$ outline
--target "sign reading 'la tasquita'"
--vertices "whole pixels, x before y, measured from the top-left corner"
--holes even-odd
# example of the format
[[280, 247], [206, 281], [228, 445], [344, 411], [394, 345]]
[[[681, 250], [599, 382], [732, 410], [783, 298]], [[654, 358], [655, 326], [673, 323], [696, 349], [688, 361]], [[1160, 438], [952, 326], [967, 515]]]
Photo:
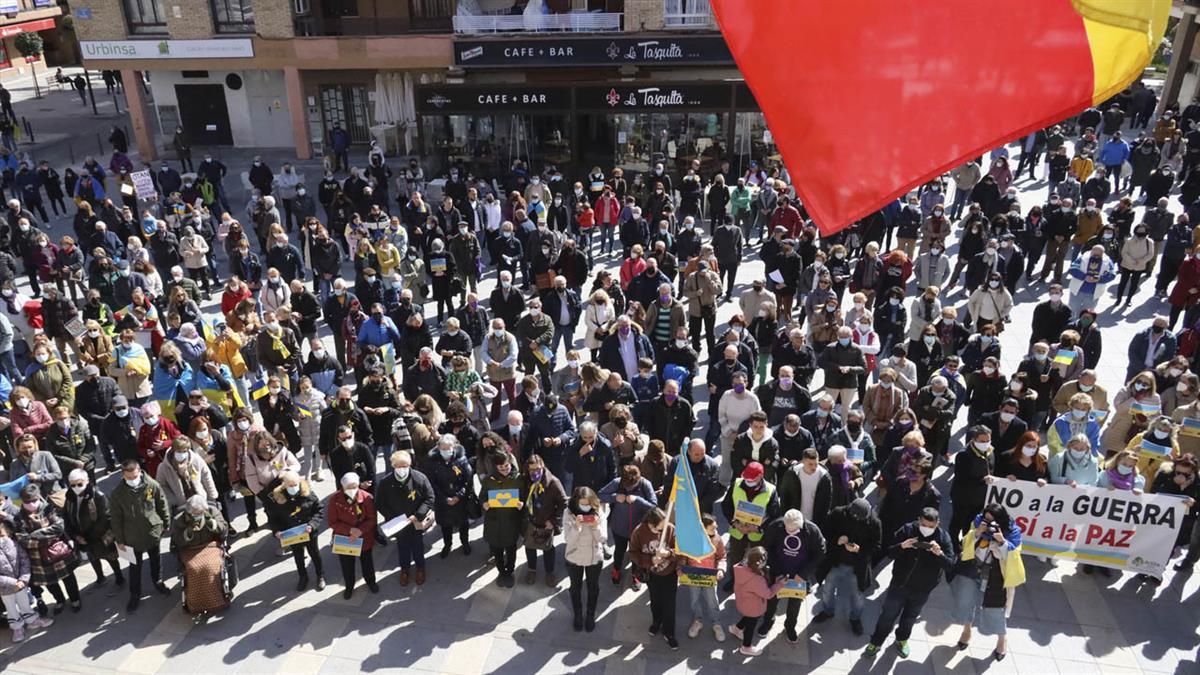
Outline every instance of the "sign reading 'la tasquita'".
[[531, 38], [488, 40], [457, 40], [454, 44], [456, 66], [466, 67], [580, 66], [633, 65], [643, 66], [666, 65], [733, 65], [733, 60], [722, 37], [718, 35], [703, 36], [669, 36], [649, 38]]

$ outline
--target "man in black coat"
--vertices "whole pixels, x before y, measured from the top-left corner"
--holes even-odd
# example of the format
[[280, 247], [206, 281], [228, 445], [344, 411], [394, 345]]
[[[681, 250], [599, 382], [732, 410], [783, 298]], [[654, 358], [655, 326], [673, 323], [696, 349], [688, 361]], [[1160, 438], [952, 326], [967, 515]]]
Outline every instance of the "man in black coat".
[[781, 424], [773, 428], [773, 435], [779, 446], [780, 471], [784, 471], [789, 467], [800, 463], [802, 459], [804, 450], [811, 448], [815, 450], [815, 442], [811, 433], [802, 426], [800, 415], [794, 414], [788, 414]]
[[341, 327], [349, 314], [353, 303], [358, 300], [357, 296], [347, 289], [345, 280], [338, 278], [332, 281], [332, 291], [324, 301], [322, 310], [326, 325], [330, 326], [334, 339], [335, 351], [338, 363], [346, 363], [346, 341], [342, 334]]
[[679, 386], [674, 380], [668, 380], [663, 387], [663, 392], [649, 403], [645, 417], [644, 430], [650, 439], [662, 441], [668, 453], [677, 453], [682, 447], [684, 440], [690, 436], [695, 425], [696, 419], [694, 411], [690, 403], [679, 396]]
[[[330, 451], [339, 443], [339, 428], [348, 427], [352, 430], [354, 439], [369, 450], [369, 445], [372, 441], [372, 429], [366, 413], [354, 403], [353, 396], [349, 387], [344, 386], [337, 389], [335, 402], [322, 412], [319, 430], [319, 448], [322, 455], [328, 458]], [[359, 475], [365, 480], [374, 473], [373, 464], [370, 473]], [[335, 479], [335, 483], [340, 485], [340, 474]]]
[[566, 475], [560, 477], [568, 493], [577, 487], [588, 487], [597, 492], [615, 478], [617, 466], [616, 455], [610, 441], [598, 432], [596, 424], [590, 420], [582, 423], [564, 448]]
[[983, 414], [980, 418], [979, 423], [991, 431], [993, 445], [1000, 454], [1015, 447], [1020, 437], [1028, 431], [1028, 423], [1017, 416], [1019, 405], [1015, 399], [1009, 398], [1003, 401], [997, 411]]
[[[819, 527], [797, 509], [788, 509], [782, 516], [766, 525], [762, 545], [766, 549], [769, 568], [773, 577], [771, 583], [785, 579], [806, 582], [810, 585], [816, 581], [816, 573], [825, 555], [827, 543]], [[785, 612], [785, 638], [792, 643], [798, 642], [797, 623], [802, 600], [788, 597]], [[777, 613], [779, 599], [776, 595], [768, 601], [763, 623], [758, 630], [760, 637], [769, 634]]]
[[849, 504], [832, 509], [824, 533], [829, 549], [817, 573], [817, 581], [821, 582], [818, 595], [823, 609], [813, 618], [818, 624], [834, 617], [836, 606], [836, 595], [849, 596], [850, 612], [849, 619], [853, 634], [860, 636], [863, 632], [861, 617], [865, 602], [864, 594], [870, 587], [872, 579], [871, 559], [881, 542], [882, 525], [879, 518], [873, 514], [869, 502], [861, 497]]
[[490, 301], [489, 308], [494, 318], [503, 319], [506, 327], [515, 327], [526, 306], [526, 300], [522, 293], [512, 285], [512, 272], [502, 271], [499, 276], [500, 282], [489, 296]]
[[[402, 526], [393, 536], [397, 544], [400, 569], [399, 581], [401, 586], [408, 586], [410, 567], [415, 563], [416, 567], [414, 581], [419, 586], [425, 582], [425, 551], [423, 541], [423, 533], [433, 523], [434, 492], [431, 484], [425, 474], [412, 468], [411, 455], [405, 451], [395, 451], [390, 458], [391, 470], [379, 481], [375, 496], [376, 507], [382, 518], [381, 529], [388, 530], [396, 525]], [[402, 519], [398, 524], [389, 525], [395, 519]]]
[[1043, 340], [1049, 344], [1057, 342], [1062, 333], [1071, 321], [1072, 315], [1071, 309], [1063, 300], [1063, 285], [1055, 283], [1048, 288], [1048, 299], [1035, 305], [1032, 320], [1032, 329], [1029, 341], [1030, 345]]
[[112, 411], [100, 421], [98, 435], [107, 463], [111, 457], [118, 465], [128, 459], [139, 459], [137, 439], [138, 431], [142, 425], [140, 412], [129, 404], [125, 396], [118, 394], [112, 400]]
[[909, 655], [908, 641], [915, 623], [930, 594], [941, 580], [943, 574], [954, 566], [954, 547], [948, 534], [939, 525], [939, 514], [935, 508], [925, 508], [917, 521], [905, 525], [896, 533], [895, 542], [887, 551], [894, 561], [890, 586], [884, 598], [879, 617], [864, 656], [873, 658], [896, 623], [896, 645], [902, 657]]
[[816, 450], [806, 449], [802, 454], [801, 462], [789, 468], [779, 479], [779, 489], [781, 503], [783, 510], [794, 509], [804, 512], [805, 493], [809, 490], [814, 490], [810, 512], [805, 514], [805, 518], [823, 529], [826, 525], [832, 503], [832, 479], [827, 469], [820, 465]]
[[200, 389], [192, 389], [188, 395], [188, 400], [186, 404], [176, 406], [176, 425], [182, 433], [188, 434], [193, 420], [199, 417], [205, 417], [210, 428], [221, 430], [229, 423], [229, 417], [220, 406], [213, 405]]
[[536, 452], [535, 437], [530, 425], [524, 422], [524, 415], [519, 411], [513, 410], [508, 413], [506, 424], [494, 427], [493, 431], [501, 437], [508, 445], [508, 451], [517, 460], [523, 463], [528, 457]]
[[698, 438], [692, 438], [688, 444], [686, 452], [675, 456], [669, 465], [666, 473], [668, 483], [673, 485], [673, 478], [677, 470], [677, 464], [686, 458], [696, 491], [701, 512], [712, 515], [717, 503], [724, 497], [726, 488], [719, 480], [720, 465], [715, 458], [708, 456], [704, 441]]
[[560, 341], [565, 341], [568, 350], [574, 347], [574, 335], [577, 325], [582, 314], [582, 307], [579, 295], [576, 291], [568, 288], [566, 276], [555, 276], [553, 288], [546, 291], [541, 295], [544, 313], [552, 320], [554, 327], [553, 339], [550, 347], [553, 352], [557, 353]]
[[[113, 378], [101, 375], [98, 366], [88, 365], [83, 368], [84, 379], [76, 386], [75, 403], [75, 410], [87, 424], [93, 435], [99, 438], [104, 419], [110, 414], [115, 398], [121, 393]], [[106, 469], [110, 473], [116, 470], [117, 463], [111, 449], [107, 444], [101, 443], [106, 464]]]

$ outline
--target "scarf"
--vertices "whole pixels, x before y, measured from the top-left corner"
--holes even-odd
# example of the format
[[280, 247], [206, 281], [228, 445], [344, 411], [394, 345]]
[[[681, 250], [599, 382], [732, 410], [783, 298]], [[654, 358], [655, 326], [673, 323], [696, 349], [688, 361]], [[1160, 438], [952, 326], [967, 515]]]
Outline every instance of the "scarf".
[[542, 500], [544, 496], [545, 490], [543, 481], [539, 480], [531, 484], [530, 489], [529, 496], [526, 503], [527, 510], [531, 518], [541, 506]]
[[840, 485], [844, 488], [848, 488], [850, 481], [849, 461], [828, 465], [827, 466], [836, 467], [836, 469], [833, 473], [839, 477]]
[[898, 471], [898, 479], [906, 482], [910, 482], [916, 478], [916, 473], [912, 465], [919, 457], [922, 450], [920, 447], [909, 447], [905, 446], [899, 460]]
[[1136, 472], [1131, 472], [1128, 476], [1121, 475], [1119, 471], [1114, 467], [1106, 471], [1110, 484], [1114, 487], [1120, 490], [1132, 490], [1135, 480]]

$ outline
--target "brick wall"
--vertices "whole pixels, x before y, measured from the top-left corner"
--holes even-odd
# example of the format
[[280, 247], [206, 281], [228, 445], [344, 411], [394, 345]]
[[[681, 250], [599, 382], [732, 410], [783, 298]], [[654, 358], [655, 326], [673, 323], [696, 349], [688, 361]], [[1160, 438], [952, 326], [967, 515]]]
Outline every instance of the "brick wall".
[[167, 25], [169, 34], [172, 39], [195, 39], [208, 38], [214, 35], [213, 23], [210, 3], [206, 0], [164, 0], [163, 4], [167, 15]]
[[291, 5], [293, 0], [254, 0], [256, 33], [265, 38], [287, 38], [294, 37], [294, 26]]
[[664, 0], [625, 0], [625, 14], [624, 27], [626, 32], [651, 31], [663, 29]]
[[89, 20], [78, 20], [74, 22], [77, 35], [80, 40], [119, 40], [127, 37], [127, 26], [121, 0], [75, 0], [71, 3], [73, 8], [84, 8], [91, 9], [93, 18]]

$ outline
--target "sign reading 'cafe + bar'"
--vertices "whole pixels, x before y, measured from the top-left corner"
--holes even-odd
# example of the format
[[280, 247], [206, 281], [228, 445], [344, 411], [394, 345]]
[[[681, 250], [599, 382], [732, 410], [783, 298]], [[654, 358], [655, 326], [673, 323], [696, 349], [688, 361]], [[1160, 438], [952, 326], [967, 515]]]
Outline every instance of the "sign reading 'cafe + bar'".
[[479, 67], [572, 66], [733, 65], [733, 59], [722, 37], [718, 35], [705, 36], [675, 36], [628, 38], [531, 38], [488, 40], [457, 40], [454, 44], [456, 67]]

